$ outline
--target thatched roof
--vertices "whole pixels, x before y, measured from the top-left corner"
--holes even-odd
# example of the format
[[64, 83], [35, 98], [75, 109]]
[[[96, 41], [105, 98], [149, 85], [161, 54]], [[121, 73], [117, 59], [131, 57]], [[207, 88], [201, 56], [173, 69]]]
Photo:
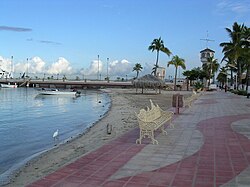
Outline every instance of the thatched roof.
[[134, 80], [133, 83], [134, 86], [138, 88], [138, 87], [141, 88], [151, 88], [160, 87], [164, 86], [164, 82], [158, 78], [150, 74], [148, 74], [144, 76]]

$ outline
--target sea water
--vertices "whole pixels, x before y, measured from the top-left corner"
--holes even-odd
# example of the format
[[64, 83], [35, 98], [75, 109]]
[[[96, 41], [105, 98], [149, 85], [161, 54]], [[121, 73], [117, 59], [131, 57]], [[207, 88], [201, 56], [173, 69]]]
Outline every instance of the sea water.
[[[0, 91], [0, 185], [6, 183], [10, 174], [17, 169], [27, 161], [33, 157], [49, 149], [53, 148], [55, 144], [61, 143], [84, 132], [89, 127], [104, 115], [108, 110], [110, 106], [110, 99], [108, 95], [99, 91], [81, 90], [81, 94], [80, 97], [70, 96], [47, 96], [39, 95], [39, 91], [33, 88], [2, 88]], [[52, 136], [57, 129], [59, 130], [59, 140], [54, 140]]]

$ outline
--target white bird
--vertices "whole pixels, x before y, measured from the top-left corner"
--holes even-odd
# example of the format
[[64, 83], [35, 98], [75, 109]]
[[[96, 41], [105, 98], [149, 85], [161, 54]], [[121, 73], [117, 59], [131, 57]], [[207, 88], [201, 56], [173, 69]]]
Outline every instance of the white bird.
[[59, 132], [58, 128], [54, 133], [53, 136], [54, 140], [57, 139], [58, 139]]

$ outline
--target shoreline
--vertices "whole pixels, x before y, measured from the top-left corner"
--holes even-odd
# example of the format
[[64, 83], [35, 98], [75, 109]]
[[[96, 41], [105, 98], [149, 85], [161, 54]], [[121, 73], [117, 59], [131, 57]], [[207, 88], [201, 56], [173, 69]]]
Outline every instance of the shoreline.
[[[100, 91], [102, 91], [108, 94], [110, 98], [110, 106], [108, 111], [90, 127], [88, 128], [82, 133], [62, 144], [60, 144], [36, 157], [31, 160], [13, 174], [15, 175], [10, 178], [10, 183], [4, 186], [10, 187], [19, 186], [25, 186], [47, 175], [72, 162], [107, 143], [117, 137], [137, 127], [137, 120], [134, 112], [138, 112], [142, 108], [149, 105], [149, 99], [155, 100], [161, 106], [163, 110], [170, 109], [173, 91], [163, 91], [162, 94], [157, 95], [153, 94], [135, 94], [135, 89], [105, 89]], [[112, 125], [113, 129], [111, 135], [107, 134], [107, 124]], [[190, 91], [185, 93], [190, 94]]]

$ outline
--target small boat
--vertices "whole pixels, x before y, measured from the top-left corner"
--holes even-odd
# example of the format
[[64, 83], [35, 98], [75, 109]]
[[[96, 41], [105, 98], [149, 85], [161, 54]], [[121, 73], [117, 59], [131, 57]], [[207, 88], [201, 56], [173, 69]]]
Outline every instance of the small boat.
[[17, 88], [17, 84], [16, 83], [13, 85], [9, 84], [11, 83], [5, 84], [1, 83], [0, 86], [2, 88]]
[[40, 91], [39, 95], [63, 95], [67, 96], [65, 95], [72, 96], [79, 96], [80, 94], [80, 92], [78, 91], [72, 90], [74, 91], [59, 91], [58, 89], [54, 89], [48, 90], [42, 89], [44, 90]]

